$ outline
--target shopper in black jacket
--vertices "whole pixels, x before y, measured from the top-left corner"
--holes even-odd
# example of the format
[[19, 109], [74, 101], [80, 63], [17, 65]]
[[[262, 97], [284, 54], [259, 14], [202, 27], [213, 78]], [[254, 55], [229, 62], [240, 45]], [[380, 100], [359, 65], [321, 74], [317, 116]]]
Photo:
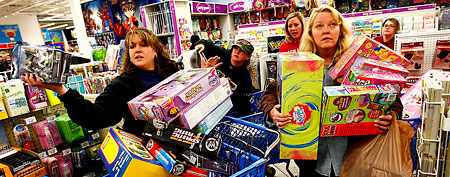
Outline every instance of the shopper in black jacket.
[[113, 80], [97, 98], [94, 103], [84, 99], [82, 95], [74, 90], [65, 88], [63, 85], [47, 84], [42, 83], [40, 78], [31, 74], [27, 75], [22, 80], [30, 85], [49, 89], [58, 93], [60, 99], [64, 104], [72, 121], [84, 127], [91, 129], [99, 129], [114, 125], [121, 121], [124, 118], [123, 130], [136, 135], [141, 135], [144, 129], [146, 123], [143, 121], [135, 120], [128, 107], [127, 102], [172, 74], [178, 70], [173, 61], [170, 60], [162, 45], [154, 34], [150, 30], [143, 28], [137, 28], [128, 33], [126, 37], [123, 68], [122, 73]]
[[206, 58], [209, 58], [208, 62], [212, 60], [214, 61], [218, 59], [222, 63], [218, 65], [217, 69], [224, 73], [228, 77], [238, 86], [231, 97], [232, 102], [233, 106], [236, 110], [238, 116], [243, 116], [251, 114], [250, 107], [250, 95], [253, 90], [250, 74], [248, 70], [251, 55], [252, 55], [254, 48], [250, 42], [244, 39], [240, 39], [233, 45], [231, 49], [226, 49], [213, 44], [213, 43], [202, 39], [191, 46], [191, 49], [197, 48], [204, 53]]

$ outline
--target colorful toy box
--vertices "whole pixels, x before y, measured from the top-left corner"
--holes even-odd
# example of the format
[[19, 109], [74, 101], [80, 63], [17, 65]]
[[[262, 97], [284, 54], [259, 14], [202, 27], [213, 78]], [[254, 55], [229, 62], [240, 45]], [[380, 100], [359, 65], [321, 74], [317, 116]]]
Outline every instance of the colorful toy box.
[[364, 35], [359, 35], [352, 44], [350, 48], [344, 53], [340, 59], [332, 69], [329, 73], [332, 78], [336, 78], [340, 76], [345, 76], [354, 62], [357, 56], [361, 56], [367, 58], [378, 60], [390, 63], [402, 65], [403, 67], [407, 67], [410, 63], [405, 57], [397, 53], [391, 49]]
[[61, 102], [57, 96], [59, 95], [55, 92], [51, 90], [47, 89], [45, 89], [45, 92], [47, 96], [49, 102], [51, 106], [53, 106], [61, 103]]
[[3, 98], [3, 94], [2, 93], [0, 89], [0, 91], [0, 120], [8, 118], [8, 114], [5, 107], [3, 99], [2, 100], [1, 98]]
[[406, 85], [407, 80], [397, 73], [379, 72], [371, 71], [356, 69], [351, 69], [348, 75], [349, 76], [344, 79], [343, 85], [371, 85], [369, 84], [384, 85], [389, 84], [393, 85], [397, 84], [398, 85], [402, 88]]
[[191, 129], [195, 126], [210, 113], [221, 103], [233, 93], [229, 84], [223, 85], [216, 73], [215, 68], [199, 68], [201, 69], [183, 70], [179, 71], [128, 102], [129, 108], [136, 119], [142, 120], [146, 120], [150, 118], [155, 119], [162, 120], [169, 123], [179, 116], [182, 123], [186, 128]]
[[15, 81], [11, 82], [8, 82], [3, 85], [1, 85], [4, 102], [8, 113], [9, 117], [13, 117], [19, 115], [24, 114], [29, 112], [29, 108], [27, 102], [24, 89], [23, 82], [19, 81]]
[[196, 130], [203, 133], [208, 134], [214, 127], [228, 112], [233, 106], [232, 101], [231, 103], [231, 98], [228, 98], [222, 103], [210, 114], [197, 125], [195, 129]]
[[45, 90], [39, 87], [29, 86], [30, 85], [25, 85], [25, 91], [27, 98], [30, 110], [35, 110], [45, 108], [50, 106]]
[[357, 69], [373, 71], [382, 72], [398, 73], [399, 74], [403, 77], [405, 77], [409, 75], [409, 71], [402, 66], [400, 65], [385, 62], [377, 60], [370, 59], [359, 56], [358, 56], [352, 66], [351, 69]]
[[127, 133], [123, 131], [111, 128], [108, 133], [100, 147], [100, 156], [104, 164], [108, 171], [110, 176], [126, 176], [130, 177], [141, 176], [171, 176], [164, 167], [160, 166], [159, 162], [146, 150], [143, 144], [143, 140], [139, 138], [134, 135]]
[[280, 148], [280, 159], [298, 159], [313, 160], [317, 159], [318, 142], [320, 123], [321, 101], [323, 82], [324, 60], [313, 53], [299, 52], [301, 53], [279, 53], [277, 63], [279, 93], [281, 108], [281, 113], [287, 113], [291, 115], [294, 120], [284, 128], [280, 130], [281, 137]]
[[320, 137], [339, 136], [366, 135], [378, 134], [378, 129], [374, 125], [374, 121], [377, 120], [382, 115], [387, 113], [396, 100], [397, 92], [392, 86], [388, 85], [383, 86], [377, 85], [368, 85], [364, 86], [334, 86], [324, 87], [323, 94], [323, 105], [322, 120]]

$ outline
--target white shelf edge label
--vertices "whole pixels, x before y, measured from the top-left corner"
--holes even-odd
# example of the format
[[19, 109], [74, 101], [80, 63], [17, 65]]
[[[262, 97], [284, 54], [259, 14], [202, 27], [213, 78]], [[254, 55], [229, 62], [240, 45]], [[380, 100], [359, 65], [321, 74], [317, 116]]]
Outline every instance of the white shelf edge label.
[[29, 117], [24, 119], [26, 125], [29, 125], [37, 122], [36, 117], [34, 116]]
[[86, 142], [81, 143], [81, 147], [84, 148], [88, 147], [89, 145], [89, 141], [84, 141]]
[[50, 149], [47, 151], [49, 157], [50, 156], [56, 154], [58, 152], [56, 148], [57, 147]]
[[65, 156], [69, 155], [71, 153], [71, 149], [69, 148], [67, 149], [66, 149], [62, 151], [62, 155]]
[[443, 131], [450, 131], [450, 118], [444, 118], [443, 127]]
[[38, 154], [41, 159], [42, 159], [46, 157], [47, 157], [47, 153], [44, 151]]
[[52, 115], [54, 116], [50, 116], [46, 118], [48, 122], [49, 121], [56, 121], [56, 116]]
[[94, 140], [99, 138], [100, 136], [98, 132], [93, 134], [92, 133], [92, 137]]

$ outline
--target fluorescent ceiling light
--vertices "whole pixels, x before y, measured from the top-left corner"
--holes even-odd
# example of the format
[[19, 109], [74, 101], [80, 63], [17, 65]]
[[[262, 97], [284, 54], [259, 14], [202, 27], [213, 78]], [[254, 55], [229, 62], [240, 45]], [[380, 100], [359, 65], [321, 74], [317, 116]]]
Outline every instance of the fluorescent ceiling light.
[[51, 30], [64, 27], [69, 25], [67, 24], [62, 24], [64, 25], [54, 26], [56, 27], [47, 28], [47, 30]]
[[69, 27], [64, 28], [66, 29], [73, 29], [75, 27], [73, 26], [69, 26]]
[[39, 19], [39, 21], [73, 21], [73, 19]]
[[42, 28], [54, 25], [57, 23], [50, 23], [45, 25], [39, 26]]
[[41, 12], [46, 14], [48, 14], [46, 13], [52, 12], [60, 9], [58, 8], [54, 8], [52, 9], [47, 10], [43, 12]]

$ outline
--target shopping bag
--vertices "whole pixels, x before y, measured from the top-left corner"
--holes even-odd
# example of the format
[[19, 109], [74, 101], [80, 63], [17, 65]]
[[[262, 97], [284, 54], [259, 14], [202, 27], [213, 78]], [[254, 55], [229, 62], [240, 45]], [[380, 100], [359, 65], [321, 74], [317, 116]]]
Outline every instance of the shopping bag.
[[414, 131], [410, 125], [406, 121], [396, 120], [394, 119], [388, 132], [384, 134], [380, 134], [376, 136], [366, 137], [362, 140], [351, 147], [347, 151], [340, 176], [343, 177], [354, 177], [358, 176], [365, 177], [408, 177], [412, 176], [412, 171], [413, 163], [410, 154], [410, 143], [411, 139], [414, 135]]

